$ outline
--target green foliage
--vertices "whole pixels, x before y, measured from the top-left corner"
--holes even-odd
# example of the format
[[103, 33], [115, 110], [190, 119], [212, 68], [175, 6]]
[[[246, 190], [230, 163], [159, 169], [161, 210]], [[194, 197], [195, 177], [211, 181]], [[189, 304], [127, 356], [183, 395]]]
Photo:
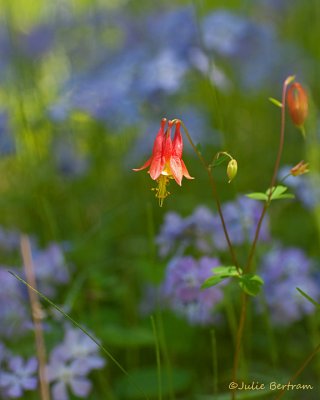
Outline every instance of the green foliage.
[[[292, 199], [295, 197], [294, 195], [289, 193], [284, 193], [286, 192], [288, 188], [287, 187], [282, 185], [278, 185], [278, 186], [272, 188], [271, 191], [272, 195], [271, 193], [270, 201], [274, 200], [287, 199]], [[261, 192], [256, 192], [245, 195], [249, 198], [261, 201], [269, 201], [270, 189], [271, 188], [267, 189], [265, 193]]]

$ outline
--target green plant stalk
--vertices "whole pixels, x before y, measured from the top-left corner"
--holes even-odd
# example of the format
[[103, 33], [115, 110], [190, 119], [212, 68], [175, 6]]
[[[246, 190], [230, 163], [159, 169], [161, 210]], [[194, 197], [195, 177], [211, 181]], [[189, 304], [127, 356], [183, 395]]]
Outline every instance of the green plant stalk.
[[155, 321], [153, 316], [151, 316], [151, 321], [154, 337], [155, 341], [156, 357], [157, 367], [158, 387], [158, 400], [162, 400], [162, 385], [161, 366], [160, 348], [159, 345], [159, 339], [156, 327]]
[[229, 236], [227, 228], [222, 211], [221, 206], [216, 187], [216, 184], [210, 167], [205, 160], [201, 153], [197, 148], [194, 143], [183, 121], [180, 122], [188, 139], [193, 149], [197, 155], [201, 163], [207, 172], [211, 187], [213, 196], [216, 203], [217, 210], [221, 221], [224, 233], [228, 246], [229, 250], [233, 263], [237, 269], [238, 272], [241, 273], [238, 261], [232, 244]]
[[[272, 189], [275, 185], [276, 180], [279, 168], [284, 145], [285, 125], [286, 92], [288, 86], [293, 79], [293, 77], [288, 77], [283, 84], [282, 93], [281, 123], [280, 134], [280, 138], [278, 150], [270, 185], [270, 189], [268, 194], [268, 198], [265, 203], [257, 225], [253, 242], [250, 251], [246, 267], [245, 268], [245, 273], [249, 273], [251, 271], [251, 267], [257, 244], [259, 237], [261, 226], [271, 201]], [[232, 379], [235, 383], [237, 380], [237, 374], [242, 343], [242, 340], [246, 316], [247, 299], [248, 295], [243, 293], [241, 301], [241, 308], [239, 324], [237, 334], [237, 339], [235, 352], [233, 366]], [[236, 392], [234, 389], [231, 394], [232, 396], [232, 400], [236, 400]]]
[[75, 326], [78, 328], [86, 335], [100, 348], [102, 352], [106, 354], [111, 361], [129, 378], [134, 386], [139, 390], [146, 400], [149, 400], [148, 396], [144, 392], [141, 387], [134, 382], [128, 372], [114, 357], [104, 346], [99, 343], [99, 341], [77, 322], [69, 315], [66, 313], [58, 306], [43, 294], [30, 285], [24, 280], [16, 274], [11, 271], [8, 271], [9, 273], [30, 289], [36, 293], [45, 301], [59, 312]]

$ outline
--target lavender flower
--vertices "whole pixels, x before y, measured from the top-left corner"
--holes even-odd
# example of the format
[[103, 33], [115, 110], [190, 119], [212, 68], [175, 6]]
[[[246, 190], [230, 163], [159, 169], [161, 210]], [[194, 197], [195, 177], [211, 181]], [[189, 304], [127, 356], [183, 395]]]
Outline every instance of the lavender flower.
[[101, 368], [105, 365], [105, 361], [97, 353], [98, 349], [96, 344], [80, 330], [75, 328], [68, 328], [62, 343], [55, 347], [51, 353], [49, 363], [47, 367], [47, 373], [48, 381], [52, 383], [52, 395], [54, 400], [66, 400], [69, 398], [68, 393], [68, 386], [75, 395], [83, 398], [87, 397], [91, 389], [91, 383], [87, 377], [88, 373], [93, 369], [97, 369]]
[[64, 255], [61, 248], [58, 244], [52, 243], [46, 249], [42, 250], [37, 249], [33, 250], [33, 260], [36, 278], [38, 279], [39, 283], [40, 290], [44, 292], [48, 296], [53, 296], [55, 293], [55, 285], [60, 284], [66, 284], [69, 280], [69, 272], [64, 257]]
[[[9, 337], [13, 335], [18, 336], [23, 334], [31, 328], [32, 324], [26, 308], [26, 304], [23, 289], [18, 281], [13, 276], [8, 273], [8, 269], [13, 270], [11, 267], [0, 267], [0, 305], [1, 303], [0, 312], [0, 336]], [[19, 271], [15, 269], [15, 273]]]
[[[248, 198], [244, 196], [240, 196], [234, 201], [223, 204], [222, 210], [228, 231], [231, 241], [235, 245], [241, 245], [249, 241], [252, 241], [255, 233], [256, 227], [262, 211], [262, 204], [259, 202]], [[227, 244], [219, 216], [215, 215], [213, 240], [216, 248], [220, 250], [227, 250]], [[268, 217], [266, 216], [262, 224], [259, 237], [261, 241], [267, 241], [269, 238]]]
[[18, 398], [22, 396], [25, 390], [32, 390], [36, 389], [37, 385], [37, 379], [35, 375], [37, 368], [37, 361], [35, 358], [31, 358], [25, 362], [23, 361], [22, 357], [16, 356], [8, 359], [7, 364], [7, 370], [1, 371], [0, 378], [0, 387], [3, 391], [4, 395], [10, 398]]
[[205, 290], [201, 290], [201, 285], [208, 277], [212, 275], [212, 271], [214, 267], [219, 265], [218, 259], [214, 258], [204, 257], [197, 261], [192, 257], [183, 257], [173, 259], [168, 265], [164, 282], [162, 286], [163, 296], [169, 307], [179, 315], [183, 316], [192, 324], [206, 325], [214, 321], [213, 311], [215, 306], [222, 300], [223, 294], [220, 287], [213, 287]]
[[296, 286], [300, 288], [316, 300], [319, 293], [319, 288], [312, 274], [312, 263], [301, 249], [290, 247], [288, 248], [276, 247], [265, 254], [261, 262], [260, 273], [265, 283], [265, 293], [266, 301], [271, 313], [271, 318], [276, 324], [283, 325], [287, 325], [300, 319], [305, 315], [314, 312], [314, 306], [301, 295], [296, 289]]

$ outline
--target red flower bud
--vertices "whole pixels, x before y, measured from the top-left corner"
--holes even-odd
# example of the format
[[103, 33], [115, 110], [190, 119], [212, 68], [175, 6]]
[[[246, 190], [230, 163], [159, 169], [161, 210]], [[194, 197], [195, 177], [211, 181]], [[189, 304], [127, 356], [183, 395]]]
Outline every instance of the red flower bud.
[[287, 92], [287, 103], [290, 116], [294, 124], [298, 127], [302, 127], [307, 116], [308, 112], [308, 97], [306, 92], [303, 88], [299, 83], [296, 82], [291, 84]]

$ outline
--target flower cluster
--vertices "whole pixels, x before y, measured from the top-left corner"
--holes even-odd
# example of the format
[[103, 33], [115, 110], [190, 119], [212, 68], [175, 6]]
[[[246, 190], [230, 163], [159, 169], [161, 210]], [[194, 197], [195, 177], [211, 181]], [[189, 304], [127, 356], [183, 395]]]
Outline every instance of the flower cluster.
[[[173, 253], [182, 254], [187, 247], [191, 246], [201, 253], [208, 254], [218, 251], [223, 251], [227, 250], [227, 244], [218, 214], [211, 212], [206, 206], [198, 206], [191, 215], [185, 218], [176, 213], [172, 212], [167, 213], [159, 234], [156, 240], [159, 247], [159, 252], [161, 256], [166, 256]], [[223, 204], [222, 210], [231, 240], [236, 245], [242, 245], [253, 239], [255, 228], [261, 214], [262, 208], [262, 204], [244, 196], [240, 196], [235, 200]], [[260, 239], [266, 241], [270, 238], [268, 225], [268, 218], [265, 218], [261, 230]]]
[[68, 387], [74, 395], [86, 399], [91, 389], [91, 383], [88, 378], [90, 371], [94, 369], [100, 369], [104, 367], [105, 361], [98, 353], [98, 347], [92, 340], [79, 329], [68, 327], [66, 330], [64, 340], [52, 350], [47, 368], [47, 379], [52, 385], [52, 394], [53, 400], [69, 400]]
[[203, 325], [212, 323], [214, 320], [214, 307], [223, 299], [223, 293], [220, 287], [221, 285], [204, 290], [201, 290], [202, 283], [209, 277], [216, 266], [220, 265], [219, 260], [215, 258], [203, 257], [197, 260], [190, 256], [186, 257], [175, 258], [171, 260], [167, 268], [165, 278], [162, 287], [162, 294], [163, 300], [173, 311], [187, 319], [192, 324], [196, 324]]
[[319, 288], [314, 278], [312, 262], [301, 249], [292, 247], [287, 248], [276, 246], [263, 256], [260, 267], [260, 273], [265, 283], [265, 294], [266, 302], [271, 314], [271, 318], [277, 325], [287, 325], [300, 319], [305, 315], [314, 312], [314, 306], [299, 293], [296, 288], [299, 287], [312, 298], [317, 299], [319, 295]]
[[37, 379], [36, 375], [37, 369], [37, 360], [33, 357], [25, 361], [24, 361], [22, 357], [13, 355], [0, 342], [0, 394], [2, 399], [21, 398], [26, 390], [35, 390], [37, 386]]

